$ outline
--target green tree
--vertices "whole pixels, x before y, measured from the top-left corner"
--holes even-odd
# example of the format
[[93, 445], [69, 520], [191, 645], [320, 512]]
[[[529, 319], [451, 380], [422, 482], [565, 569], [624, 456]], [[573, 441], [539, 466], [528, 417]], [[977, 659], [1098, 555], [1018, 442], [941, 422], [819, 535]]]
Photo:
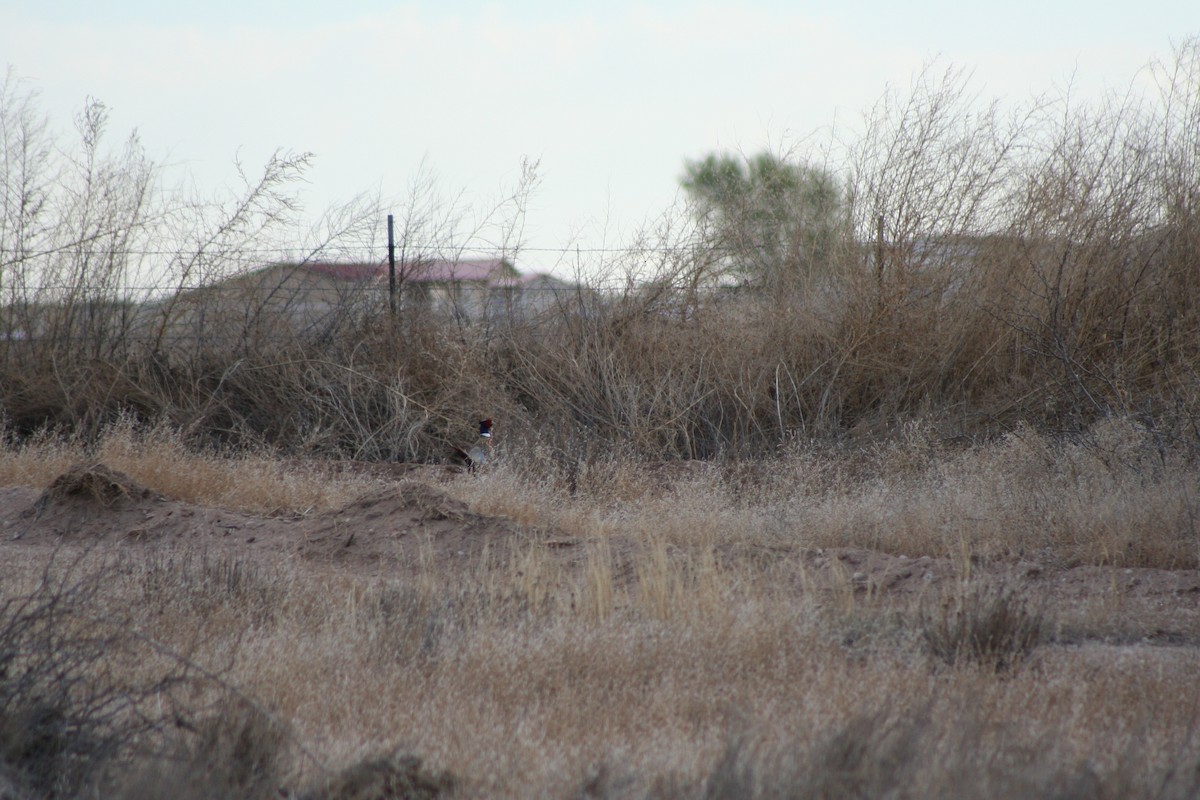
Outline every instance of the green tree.
[[766, 151], [750, 158], [731, 154], [711, 154], [699, 160], [685, 162], [685, 172], [680, 181], [711, 244], [722, 254], [727, 270], [754, 284], [774, 288], [800, 285], [830, 270], [839, 244], [848, 238], [849, 224], [845, 193], [838, 179], [829, 170], [789, 161]]

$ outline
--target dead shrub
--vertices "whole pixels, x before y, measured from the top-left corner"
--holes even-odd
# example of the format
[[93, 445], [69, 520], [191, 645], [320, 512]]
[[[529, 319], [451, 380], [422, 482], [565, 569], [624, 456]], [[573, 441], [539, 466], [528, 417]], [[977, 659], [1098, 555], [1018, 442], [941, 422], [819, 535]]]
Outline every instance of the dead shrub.
[[[165, 419], [198, 441], [352, 459], [441, 461], [481, 414], [502, 420], [508, 439], [561, 454], [556, 471], [573, 487], [610, 446], [648, 460], [772, 454], [795, 438], [833, 440], [892, 432], [907, 419], [935, 420], [939, 436], [974, 441], [1028, 423], [1039, 430], [1074, 434], [1106, 416], [1144, 420], [1162, 441], [1186, 444], [1195, 456], [1200, 390], [1194, 367], [1200, 352], [1200, 305], [1190, 290], [1200, 249], [1200, 202], [1195, 187], [1200, 39], [1181, 44], [1172, 67], [1158, 69], [1160, 97], [1117, 96], [1091, 109], [1042, 98], [1015, 108], [981, 104], [962, 70], [921, 73], [908, 96], [890, 94], [873, 110], [861, 139], [846, 151], [847, 204], [854, 225], [831, 250], [829, 269], [780, 293], [727, 285], [720, 274], [727, 255], [699, 226], [671, 214], [623, 253], [580, 268], [589, 277], [533, 318], [502, 324], [452, 311], [390, 314], [381, 294], [332, 300], [330, 325], [321, 331], [288, 332], [289, 316], [267, 325], [271, 303], [298, 304], [305, 295], [281, 299], [282, 286], [241, 293], [231, 290], [257, 265], [243, 249], [255, 238], [215, 239], [202, 255], [179, 252], [170, 265], [179, 281], [160, 303], [125, 294], [137, 266], [121, 243], [153, 235], [149, 207], [114, 208], [119, 224], [97, 241], [67, 224], [10, 225], [66, 241], [13, 241], [0, 251], [60, 254], [62, 259], [15, 261], [0, 344], [0, 402], [12, 428], [23, 436], [48, 427], [93, 438], [116, 418]], [[286, 185], [304, 172], [307, 157], [276, 158], [228, 222], [228, 231], [261, 224], [265, 233], [287, 218]], [[154, 170], [139, 158], [110, 165], [116, 198], [148, 182]], [[92, 271], [66, 257], [81, 240], [109, 270], [98, 287]], [[29, 114], [12, 92], [0, 116]], [[456, 249], [448, 232], [425, 231], [447, 251]], [[42, 274], [67, 280], [60, 292], [38, 283]], [[38, 171], [55, 191], [53, 162]]]
[[973, 663], [997, 671], [1002, 671], [1024, 660], [1046, 637], [1049, 628], [1044, 607], [1020, 595], [1019, 590], [1001, 583], [971, 582], [930, 608], [922, 608], [919, 613], [919, 624], [923, 640], [932, 655], [949, 664]]
[[395, 753], [389, 755], [368, 759], [350, 766], [333, 776], [323, 785], [298, 795], [298, 800], [433, 800], [449, 793], [454, 789], [456, 782], [452, 774], [426, 769], [421, 758], [411, 754]]
[[204, 683], [186, 661], [166, 659], [158, 670], [138, 671], [132, 665], [155, 657], [133, 634], [129, 621], [101, 611], [96, 601], [111, 576], [109, 569], [83, 570], [83, 557], [70, 564], [50, 564], [33, 590], [23, 594], [0, 593], [0, 763], [9, 780], [37, 797], [70, 796], [86, 787], [100, 783], [109, 765], [144, 752], [165, 733], [192, 716], [182, 695]]
[[200, 722], [193, 734], [178, 740], [173, 751], [135, 762], [111, 790], [113, 797], [143, 800], [215, 800], [234, 797], [249, 800], [265, 800], [282, 796], [282, 784], [288, 764], [291, 736], [287, 728], [261, 709], [244, 699], [231, 696], [217, 706], [213, 713]]

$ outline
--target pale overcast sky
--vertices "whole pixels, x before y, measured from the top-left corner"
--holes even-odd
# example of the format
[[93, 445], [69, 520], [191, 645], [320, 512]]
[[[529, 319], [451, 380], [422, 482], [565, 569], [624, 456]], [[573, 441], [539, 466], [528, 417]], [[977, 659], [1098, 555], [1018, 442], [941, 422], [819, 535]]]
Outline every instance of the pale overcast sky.
[[[445, 188], [489, 198], [516, 178], [522, 158], [540, 159], [543, 182], [530, 210], [526, 244], [534, 248], [598, 244], [619, 245], [627, 231], [673, 202], [683, 161], [717, 149], [756, 150], [829, 140], [831, 128], [850, 133], [888, 86], [903, 88], [933, 58], [969, 69], [981, 93], [1015, 101], [1074, 82], [1076, 96], [1125, 89], [1140, 67], [1200, 30], [1200, 1], [1154, 0], [1105, 4], [1096, 0], [1020, 0], [982, 4], [954, 0], [809, 2], [424, 2], [280, 0], [209, 0], [187, 3], [158, 0], [0, 0], [0, 59], [38, 91], [58, 130], [69, 134], [72, 114], [89, 95], [109, 105], [114, 143], [136, 127], [151, 158], [187, 169], [199, 185], [215, 190], [234, 181], [233, 158], [257, 168], [276, 148], [315, 152], [317, 159], [305, 197], [315, 209], [367, 190], [400, 195], [424, 160]], [[553, 257], [532, 252], [521, 260], [526, 268], [552, 266]]]

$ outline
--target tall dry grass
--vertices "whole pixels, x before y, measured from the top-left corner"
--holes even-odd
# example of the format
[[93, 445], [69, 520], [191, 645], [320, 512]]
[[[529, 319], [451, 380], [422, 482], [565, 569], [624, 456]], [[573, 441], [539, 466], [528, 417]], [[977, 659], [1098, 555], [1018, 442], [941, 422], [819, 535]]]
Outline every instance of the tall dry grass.
[[1102, 420], [1068, 442], [1027, 427], [970, 447], [948, 444], [931, 426], [909, 425], [894, 439], [867, 447], [797, 446], [760, 460], [713, 464], [668, 465], [614, 460], [585, 469], [570, 484], [554, 474], [554, 454], [501, 451], [501, 460], [494, 469], [447, 487], [476, 509], [587, 537], [606, 537], [619, 530], [640, 540], [703, 548], [747, 544], [811, 548], [860, 547], [899, 555], [1035, 561], [1060, 566], [1083, 564], [1193, 568], [1200, 562], [1200, 474], [1186, 445], [1164, 449], [1158, 432], [1126, 421]]
[[[421, 585], [379, 577], [315, 575], [298, 570], [246, 572], [242, 591], [211, 593], [211, 570], [185, 569], [129, 553], [99, 602], [132, 610], [131, 628], [168, 648], [185, 648], [194, 664], [226, 664], [222, 675], [267, 716], [255, 723], [229, 711], [222, 725], [233, 730], [204, 751], [214, 767], [245, 770], [241, 784], [265, 778], [289, 787], [335, 785], [344, 772], [389, 752], [415, 753], [433, 774], [451, 777], [457, 797], [778, 797], [782, 796], [1019, 797], [1041, 796], [1186, 797], [1193, 791], [1200, 746], [1195, 731], [1200, 702], [1194, 693], [1195, 648], [1041, 643], [1002, 671], [926, 651], [916, 609], [878, 609], [875, 629], [811, 591], [776, 592], [746, 573], [727, 585], [720, 604], [682, 593], [665, 616], [656, 596], [597, 615], [595, 605], [563, 602], [537, 612], [513, 597], [519, 577], [499, 564], [490, 582], [467, 588], [458, 575], [430, 573]], [[133, 775], [129, 797], [146, 785], [176, 787], [193, 762], [186, 759]], [[565, 595], [592, 592], [595, 576], [579, 572]], [[192, 797], [220, 796], [229, 784], [198, 782]], [[145, 602], [145, 586], [173, 598], [167, 605]], [[266, 596], [272, 613], [247, 615]]]
[[[796, 444], [767, 458], [726, 462], [652, 463], [609, 455], [581, 465], [572, 478], [559, 474], [560, 452], [501, 443], [495, 463], [479, 473], [437, 475], [441, 488], [478, 512], [600, 543], [617, 534], [654, 545], [647, 569], [674, 573], [676, 548], [705, 553], [745, 545], [812, 549], [854, 546], [898, 555], [1037, 562], [1055, 566], [1086, 564], [1128, 567], [1194, 568], [1200, 561], [1200, 472], [1187, 445], [1165, 446], [1158, 431], [1126, 421], [1102, 419], [1069, 441], [1026, 427], [970, 447], [949, 443], [931, 426], [908, 425], [897, 438], [867, 446]], [[75, 464], [102, 462], [154, 490], [183, 501], [256, 513], [294, 515], [338, 510], [381, 483], [371, 472], [333, 472], [320, 462], [281, 458], [268, 451], [196, 450], [169, 427], [140, 431], [122, 422], [91, 444], [50, 437], [0, 443], [0, 486], [45, 487]], [[685, 571], [704, 576], [708, 569], [689, 555]]]
[[[216, 797], [286, 788], [303, 797], [347, 798], [356, 780], [409, 781], [463, 797], [775, 797], [894, 793], [902, 797], [1189, 796], [1200, 757], [1200, 701], [1193, 688], [1200, 628], [1184, 602], [1174, 609], [1108, 591], [1026, 605], [1007, 590], [984, 589], [984, 569], [994, 557], [1040, 563], [1049, 575], [1071, 562], [1194, 567], [1197, 473], [1186, 452], [1161, 455], [1152, 431], [1105, 422], [1074, 444], [1030, 430], [970, 448], [948, 447], [929, 430], [910, 427], [901, 441], [855, 450], [800, 448], [757, 464], [705, 465], [671, 475], [637, 460], [598, 462], [571, 487], [516, 456], [443, 484], [478, 509], [552, 529], [453, 569], [424, 553], [399, 576], [309, 567], [303, 559], [258, 560], [246, 553], [132, 546], [90, 555], [108, 561], [77, 621], [113, 620], [131, 653], [153, 641], [157, 656], [95, 669], [153, 685], [168, 653], [184, 654], [192, 674], [221, 676], [191, 698], [195, 732], [159, 741], [151, 759], [125, 768], [105, 796]], [[126, 427], [111, 431], [98, 450], [154, 488], [190, 487], [199, 502], [227, 502], [227, 482], [205, 479], [221, 466], [218, 456], [184, 450], [173, 433], [139, 438]], [[888, 597], [842, 568], [817, 575], [813, 552], [856, 545], [956, 560], [952, 586], [905, 598]], [[237, 501], [258, 509], [283, 496], [297, 511], [329, 499], [329, 487], [313, 482], [271, 483], [297, 465], [227, 454], [227, 470], [264, 496]], [[0, 592], [18, 598], [39, 584], [36, 565], [0, 559]], [[27, 445], [3, 452], [0, 463], [37, 463], [37, 454]], [[1164, 629], [1178, 633], [1181, 647], [1145, 644]], [[1113, 536], [1138, 544], [1116, 558]], [[58, 443], [53, 457], [81, 455]]]
[[351, 473], [332, 474], [318, 464], [284, 460], [267, 450], [199, 448], [190, 445], [176, 428], [161, 426], [141, 429], [127, 419], [104, 428], [95, 441], [43, 435], [26, 439], [9, 437], [0, 442], [0, 485], [44, 488], [70, 468], [81, 463], [102, 463], [131, 477], [135, 482], [179, 500], [262, 514], [290, 514], [328, 511], [343, 507], [375, 483], [371, 476]]

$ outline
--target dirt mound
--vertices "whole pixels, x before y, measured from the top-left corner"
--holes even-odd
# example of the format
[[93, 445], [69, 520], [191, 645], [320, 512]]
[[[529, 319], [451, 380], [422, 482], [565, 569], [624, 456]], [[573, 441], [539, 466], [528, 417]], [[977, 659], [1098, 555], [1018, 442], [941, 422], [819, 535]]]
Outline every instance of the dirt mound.
[[417, 480], [398, 481], [370, 491], [340, 509], [313, 516], [266, 516], [186, 503], [144, 487], [128, 476], [101, 463], [79, 464], [57, 478], [31, 502], [32, 489], [9, 489], [0, 494], [0, 526], [7, 540], [42, 546], [68, 541], [200, 547], [208, 551], [257, 552], [355, 568], [377, 565], [391, 570], [439, 565], [467, 565], [488, 548], [498, 555], [534, 533], [510, 520], [479, 515], [432, 484]]
[[[473, 512], [468, 505], [448, 495], [438, 483], [413, 479], [383, 482], [338, 510], [310, 516], [266, 516], [186, 503], [152, 490], [102, 463], [79, 464], [56, 478], [44, 491], [23, 487], [0, 488], [0, 544], [43, 550], [62, 546], [185, 547], [228, 556], [300, 561], [313, 569], [394, 575], [425, 573], [468, 574], [484, 563], [507, 564], [516, 550], [542, 546], [567, 570], [582, 570], [600, 553], [609, 558], [614, 586], [634, 587], [646, 542], [622, 533], [594, 541]], [[799, 545], [732, 542], [716, 547], [717, 561], [734, 569], [762, 569], [799, 588], [873, 602], [886, 598], [905, 602], [954, 590], [965, 572], [1054, 597], [1065, 608], [1102, 596], [1118, 596], [1155, 619], [1154, 634], [1167, 641], [1200, 641], [1200, 571], [1137, 569], [1090, 566], [1067, 567], [1029, 562], [958, 562], [947, 557], [907, 556], [849, 547], [807, 550]], [[15, 557], [16, 549], [0, 554], [0, 560]]]
[[480, 515], [472, 514], [464, 503], [427, 484], [409, 481], [366, 494], [343, 508], [323, 515], [327, 517], [343, 517], [356, 514], [364, 519], [374, 519], [398, 515], [411, 518], [418, 522], [451, 520], [458, 521], [474, 521], [485, 519]]
[[301, 554], [308, 558], [373, 562], [390, 561], [416, 564], [422, 561], [438, 563], [469, 559], [477, 555], [486, 547], [498, 548], [533, 535], [512, 521], [471, 512], [466, 504], [425, 483], [408, 481], [368, 493], [339, 510], [322, 514], [306, 523]]
[[[27, 499], [34, 490], [12, 489], [7, 491], [0, 506], [0, 523], [13, 540], [58, 542], [65, 539], [90, 540], [113, 540], [125, 542], [202, 541], [216, 537], [229, 538], [237, 531], [261, 526], [264, 521], [260, 518], [223, 509], [192, 506], [145, 487], [129, 476], [102, 463], [78, 464], [58, 477], [30, 504]], [[239, 540], [242, 544], [255, 541], [251, 536]]]
[[140, 484], [129, 476], [102, 463], [76, 464], [52, 482], [31, 505], [22, 510], [15, 525], [5, 525], [18, 528], [13, 538], [32, 538], [48, 533], [58, 536], [103, 536], [119, 529], [136, 530], [138, 526], [134, 521], [145, 517], [147, 508], [169, 502], [165, 496]]
[[52, 503], [71, 502], [81, 502], [85, 504], [97, 504], [108, 509], [123, 504], [136, 504], [147, 501], [162, 501], [165, 497], [139, 484], [127, 475], [102, 463], [76, 465], [54, 480], [37, 502], [44, 507]]

